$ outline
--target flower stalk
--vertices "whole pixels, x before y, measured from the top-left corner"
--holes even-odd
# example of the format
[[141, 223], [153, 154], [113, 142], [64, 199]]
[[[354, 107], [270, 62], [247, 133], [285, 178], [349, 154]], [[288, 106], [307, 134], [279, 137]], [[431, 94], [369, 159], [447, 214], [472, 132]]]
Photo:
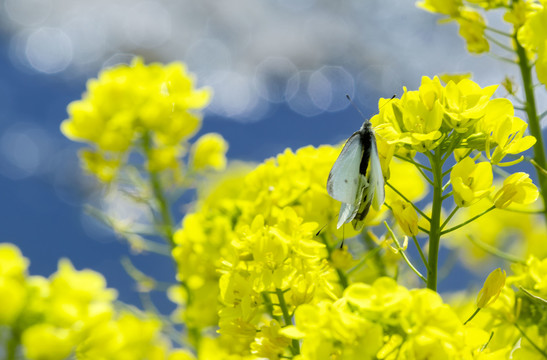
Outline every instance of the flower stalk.
[[441, 230], [442, 193], [443, 189], [443, 183], [441, 153], [439, 148], [428, 154], [431, 165], [433, 176], [433, 196], [432, 211], [430, 221], [429, 242], [427, 288], [436, 291], [437, 287], [438, 261], [438, 256], [440, 244]]
[[540, 118], [537, 113], [534, 86], [532, 79], [532, 66], [529, 61], [524, 48], [519, 42], [515, 32], [514, 41], [518, 58], [518, 63], [521, 74], [526, 101], [525, 106], [530, 132], [536, 139], [534, 147], [534, 161], [539, 166], [535, 166], [538, 177], [540, 191], [542, 195], [545, 220], [547, 220], [547, 176], [537, 168], [545, 169], [547, 164], [540, 123]]
[[[290, 314], [289, 315], [288, 307], [286, 303], [284, 297], [284, 293], [282, 289], [276, 288], [276, 293], [278, 300], [278, 305], [279, 305], [282, 312], [284, 321], [286, 326], [288, 325], [292, 325], [292, 318]], [[299, 344], [298, 340], [293, 339], [290, 348], [293, 355], [297, 355], [300, 353]]]

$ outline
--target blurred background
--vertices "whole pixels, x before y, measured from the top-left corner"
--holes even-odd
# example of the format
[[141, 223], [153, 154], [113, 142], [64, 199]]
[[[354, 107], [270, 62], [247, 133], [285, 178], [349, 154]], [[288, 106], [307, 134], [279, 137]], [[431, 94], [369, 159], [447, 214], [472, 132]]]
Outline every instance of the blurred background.
[[[201, 133], [214, 131], [222, 134], [230, 144], [228, 158], [259, 162], [290, 147], [339, 143], [359, 128], [364, 119], [350, 106], [344, 95], [349, 94], [367, 117], [374, 114], [379, 98], [402, 94], [402, 86], [416, 90], [423, 75], [472, 72], [474, 80], [482, 86], [501, 83], [506, 74], [520, 80], [518, 68], [485, 56], [469, 56], [455, 24], [437, 25], [438, 17], [417, 8], [412, 0], [350, 0], [344, 1], [312, 0], [239, 0], [221, 1], [162, 0], [0, 0], [0, 242], [14, 242], [31, 261], [30, 273], [48, 275], [55, 271], [59, 257], [69, 257], [77, 269], [90, 268], [104, 274], [110, 287], [118, 288], [122, 302], [138, 303], [133, 282], [120, 265], [120, 257], [128, 252], [128, 246], [97, 226], [82, 209], [93, 188], [93, 181], [81, 174], [76, 154], [79, 146], [60, 135], [59, 125], [66, 116], [66, 107], [69, 102], [80, 98], [88, 78], [95, 77], [100, 69], [141, 56], [148, 62], [183, 60], [198, 79], [198, 84], [214, 87], [214, 101], [206, 110]], [[172, 281], [173, 270], [170, 263], [148, 254], [136, 258], [136, 264], [161, 279]], [[440, 290], [464, 288], [469, 278], [457, 276], [452, 281], [442, 282]], [[498, 17], [488, 19], [497, 28], [508, 28]], [[545, 108], [545, 91], [538, 91], [540, 109]], [[175, 218], [179, 221], [184, 214], [178, 213]], [[497, 96], [507, 95], [500, 89]]]

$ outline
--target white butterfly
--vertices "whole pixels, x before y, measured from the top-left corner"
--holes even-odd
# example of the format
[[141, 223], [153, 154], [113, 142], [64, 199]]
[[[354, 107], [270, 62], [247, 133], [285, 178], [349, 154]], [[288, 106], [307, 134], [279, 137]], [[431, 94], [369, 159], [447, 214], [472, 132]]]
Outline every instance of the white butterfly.
[[342, 202], [338, 220], [337, 228], [351, 221], [355, 230], [360, 230], [363, 226], [365, 218], [371, 206], [378, 211], [384, 202], [384, 180], [378, 153], [375, 136], [371, 123], [367, 119], [360, 129], [350, 136], [332, 168], [327, 181], [327, 192], [333, 198]]

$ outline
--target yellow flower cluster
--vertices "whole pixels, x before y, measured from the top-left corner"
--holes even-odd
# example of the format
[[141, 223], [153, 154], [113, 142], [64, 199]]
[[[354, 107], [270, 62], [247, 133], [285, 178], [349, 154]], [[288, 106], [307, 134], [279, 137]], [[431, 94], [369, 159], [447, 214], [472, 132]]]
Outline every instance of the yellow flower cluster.
[[[380, 113], [371, 119], [377, 133], [388, 145], [395, 146], [395, 154], [412, 157], [416, 152], [428, 154], [433, 150], [445, 157], [432, 160], [439, 162], [444, 161], [453, 151], [458, 161], [452, 169], [450, 177], [456, 204], [461, 207], [466, 207], [491, 194], [493, 177], [491, 165], [508, 166], [522, 161], [523, 156], [513, 161], [501, 163], [506, 155], [517, 155], [527, 150], [535, 144], [535, 138], [524, 134], [527, 126], [524, 121], [514, 116], [513, 105], [506, 99], [490, 99], [497, 86], [481, 87], [467, 78], [461, 78], [458, 82], [450, 81], [444, 87], [437, 77], [433, 78], [423, 77], [419, 91], [409, 91], [405, 88], [402, 98], [381, 102]], [[506, 179], [503, 188], [495, 195], [495, 205], [501, 209], [513, 202], [524, 204], [530, 204], [538, 198], [538, 191], [524, 173], [511, 175]], [[469, 156], [473, 151], [484, 154], [491, 162], [477, 162]]]
[[513, 265], [514, 276], [508, 277], [508, 282], [515, 288], [521, 290], [516, 293], [514, 302], [518, 311], [518, 323], [527, 335], [521, 341], [520, 347], [515, 352], [515, 359], [545, 359], [545, 354], [537, 350], [547, 348], [547, 319], [545, 319], [545, 306], [547, 302], [547, 258], [539, 259], [534, 256], [528, 258], [525, 264], [517, 264]]
[[[545, 358], [544, 350], [547, 344], [547, 322], [544, 316], [547, 293], [547, 259], [541, 260], [531, 255], [525, 263], [516, 263], [512, 265], [513, 274], [507, 278], [507, 283], [500, 293], [500, 288], [505, 280], [505, 273], [498, 269], [491, 273], [486, 281], [483, 289], [479, 295], [478, 302], [479, 307], [483, 305], [488, 307], [481, 312], [482, 316], [478, 316], [473, 322], [488, 332], [495, 332], [488, 346], [493, 351], [505, 351], [506, 355], [502, 358], [539, 360]], [[498, 297], [497, 301], [491, 305], [492, 300]], [[511, 356], [507, 357], [510, 351]]]
[[[174, 238], [176, 245], [173, 255], [178, 265], [178, 276], [188, 291], [180, 296], [181, 316], [189, 327], [200, 329], [219, 324], [222, 348], [233, 355], [248, 356], [252, 354], [273, 359], [296, 351], [297, 346], [281, 332], [283, 327], [290, 323], [290, 314], [305, 304], [314, 304], [321, 301], [331, 301], [340, 297], [343, 289], [350, 280], [345, 272], [356, 264], [346, 247], [336, 247], [342, 237], [348, 238], [357, 234], [350, 225], [337, 231], [335, 221], [338, 205], [326, 192], [326, 178], [340, 150], [329, 145], [317, 148], [307, 147], [294, 152], [287, 150], [273, 159], [267, 160], [253, 170], [242, 168], [233, 170], [198, 196], [200, 200], [195, 212], [185, 216], [181, 229], [176, 232]], [[394, 177], [392, 183], [415, 201], [424, 195], [425, 185], [414, 165], [394, 160], [391, 173], [405, 173], [405, 177]], [[403, 231], [417, 231], [417, 214], [408, 203], [400, 202], [401, 197], [389, 189], [386, 194], [386, 202], [393, 203], [401, 217]], [[359, 272], [352, 272], [352, 278], [376, 278], [378, 274], [374, 266], [362, 266]], [[372, 226], [381, 215], [372, 211], [366, 221]], [[319, 236], [315, 236], [319, 225], [327, 225]], [[221, 306], [216, 303], [220, 296]]]
[[[277, 325], [260, 323], [266, 307], [279, 304], [280, 296], [292, 312], [297, 305], [311, 301], [319, 294], [334, 291], [327, 279], [332, 278], [333, 268], [327, 264], [328, 253], [325, 246], [313, 237], [318, 223], [326, 224], [336, 217], [336, 203], [326, 194], [325, 179], [337, 154], [337, 149], [330, 147], [313, 148], [308, 146], [293, 153], [288, 150], [274, 159], [269, 160], [252, 171], [245, 169], [235, 169], [201, 196], [195, 212], [185, 216], [182, 228], [175, 233], [174, 239], [177, 246], [172, 253], [178, 264], [178, 276], [189, 290], [182, 302], [185, 322], [197, 328], [215, 325], [219, 322], [216, 314], [220, 311], [220, 331], [224, 338], [231, 337], [234, 341], [224, 341], [235, 353], [248, 351], [250, 344], [256, 353], [272, 352]], [[219, 294], [222, 301], [221, 309], [216, 305]], [[266, 325], [269, 330], [263, 329], [257, 338], [257, 331]], [[274, 316], [281, 315], [277, 309]]]
[[13, 244], [2, 243], [0, 247], [0, 315], [0, 333], [3, 339], [10, 339], [6, 352], [18, 352], [20, 346], [27, 360], [61, 360], [69, 358], [84, 359], [138, 360], [142, 359], [173, 360], [190, 359], [183, 350], [174, 350], [166, 336], [161, 333], [162, 323], [151, 315], [139, 315], [134, 311], [126, 311], [116, 312], [113, 302], [117, 296], [114, 290], [106, 288], [105, 279], [99, 274], [90, 270], [76, 270], [68, 260], [60, 260], [58, 271], [47, 279], [39, 276], [27, 276], [26, 271], [28, 261]]
[[[489, 334], [485, 331], [471, 326], [464, 326], [450, 306], [444, 303], [438, 294], [428, 289], [409, 290], [399, 285], [392, 278], [380, 278], [370, 285], [361, 283], [350, 285], [345, 291], [343, 297], [335, 302], [323, 302], [313, 305], [305, 305], [297, 309], [295, 315], [295, 325], [283, 329], [282, 333], [292, 338], [302, 339], [301, 359], [324, 359], [328, 358], [349, 359], [481, 359], [480, 348], [487, 343]], [[504, 359], [500, 355], [488, 359]]]
[[487, 27], [482, 11], [487, 10], [502, 9], [504, 20], [512, 25], [518, 41], [528, 52], [528, 58], [535, 64], [538, 80], [547, 86], [547, 46], [545, 42], [547, 35], [547, 13], [544, 0], [523, 0], [517, 1], [499, 0], [422, 0], [417, 2], [417, 6], [431, 12], [446, 16], [450, 20], [457, 21], [460, 26], [459, 34], [466, 40], [468, 51], [472, 53], [481, 53], [490, 51], [489, 41], [493, 38], [489, 38], [484, 34]]
[[[157, 172], [170, 169], [176, 173], [180, 171], [181, 159], [188, 151], [187, 140], [199, 130], [201, 123], [201, 118], [198, 111], [207, 105], [212, 93], [208, 88], [195, 89], [194, 80], [182, 63], [172, 63], [165, 66], [158, 63], [146, 65], [137, 57], [130, 65], [121, 65], [102, 71], [97, 79], [90, 80], [87, 85], [87, 90], [82, 99], [69, 104], [68, 109], [69, 118], [62, 123], [61, 129], [64, 134], [71, 139], [88, 143], [92, 147], [82, 151], [80, 155], [85, 169], [104, 182], [112, 181], [116, 176], [120, 167], [127, 163], [130, 151], [140, 151], [144, 157], [148, 171]], [[210, 167], [222, 170], [226, 161], [224, 155], [228, 146], [219, 135], [209, 135], [200, 139], [192, 149], [192, 163], [196, 171]]]
[[466, 1], [467, 5], [461, 0], [424, 0], [417, 2], [417, 6], [434, 13], [438, 13], [447, 16], [451, 20], [457, 21], [460, 26], [459, 34], [466, 40], [468, 51], [472, 53], [480, 53], [489, 51], [489, 44], [485, 36], [484, 32], [486, 24], [482, 14], [475, 10], [476, 5], [486, 9], [496, 8], [505, 5], [510, 1], [504, 0], [478, 0], [480, 1], [470, 0]]
[[[547, 39], [547, 10], [545, 0], [539, 3], [532, 1], [521, 1], [516, 4], [522, 3], [519, 8], [519, 16], [514, 16], [520, 19], [524, 19], [522, 26], [518, 28], [517, 39], [529, 53], [529, 54], [535, 62], [536, 73], [539, 81], [547, 87], [547, 45], [545, 39]], [[535, 53], [536, 59], [533, 58]]]

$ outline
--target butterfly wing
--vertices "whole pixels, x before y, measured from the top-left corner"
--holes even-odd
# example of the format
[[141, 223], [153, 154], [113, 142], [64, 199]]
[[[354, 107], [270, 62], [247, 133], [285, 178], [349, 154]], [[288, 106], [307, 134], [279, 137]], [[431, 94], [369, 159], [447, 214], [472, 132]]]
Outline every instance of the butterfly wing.
[[374, 209], [379, 210], [383, 204], [385, 199], [384, 184], [384, 179], [377, 148], [376, 141], [374, 136], [372, 136], [371, 147], [370, 169], [368, 178], [374, 188], [374, 192], [372, 200], [372, 205]]
[[352, 205], [360, 198], [360, 185], [362, 176], [359, 171], [362, 155], [363, 157], [363, 148], [360, 137], [360, 132], [355, 132], [348, 140], [334, 164], [329, 174], [327, 182], [327, 193], [333, 198], [344, 203]]
[[[367, 181], [364, 176], [360, 175], [360, 180], [358, 193], [353, 203], [342, 203], [341, 206], [338, 219], [337, 228], [339, 228], [344, 224], [354, 220], [355, 216], [358, 214], [362, 204], [361, 200], [363, 196], [363, 194], [367, 187], [366, 182]], [[369, 204], [370, 207], [370, 201]]]

